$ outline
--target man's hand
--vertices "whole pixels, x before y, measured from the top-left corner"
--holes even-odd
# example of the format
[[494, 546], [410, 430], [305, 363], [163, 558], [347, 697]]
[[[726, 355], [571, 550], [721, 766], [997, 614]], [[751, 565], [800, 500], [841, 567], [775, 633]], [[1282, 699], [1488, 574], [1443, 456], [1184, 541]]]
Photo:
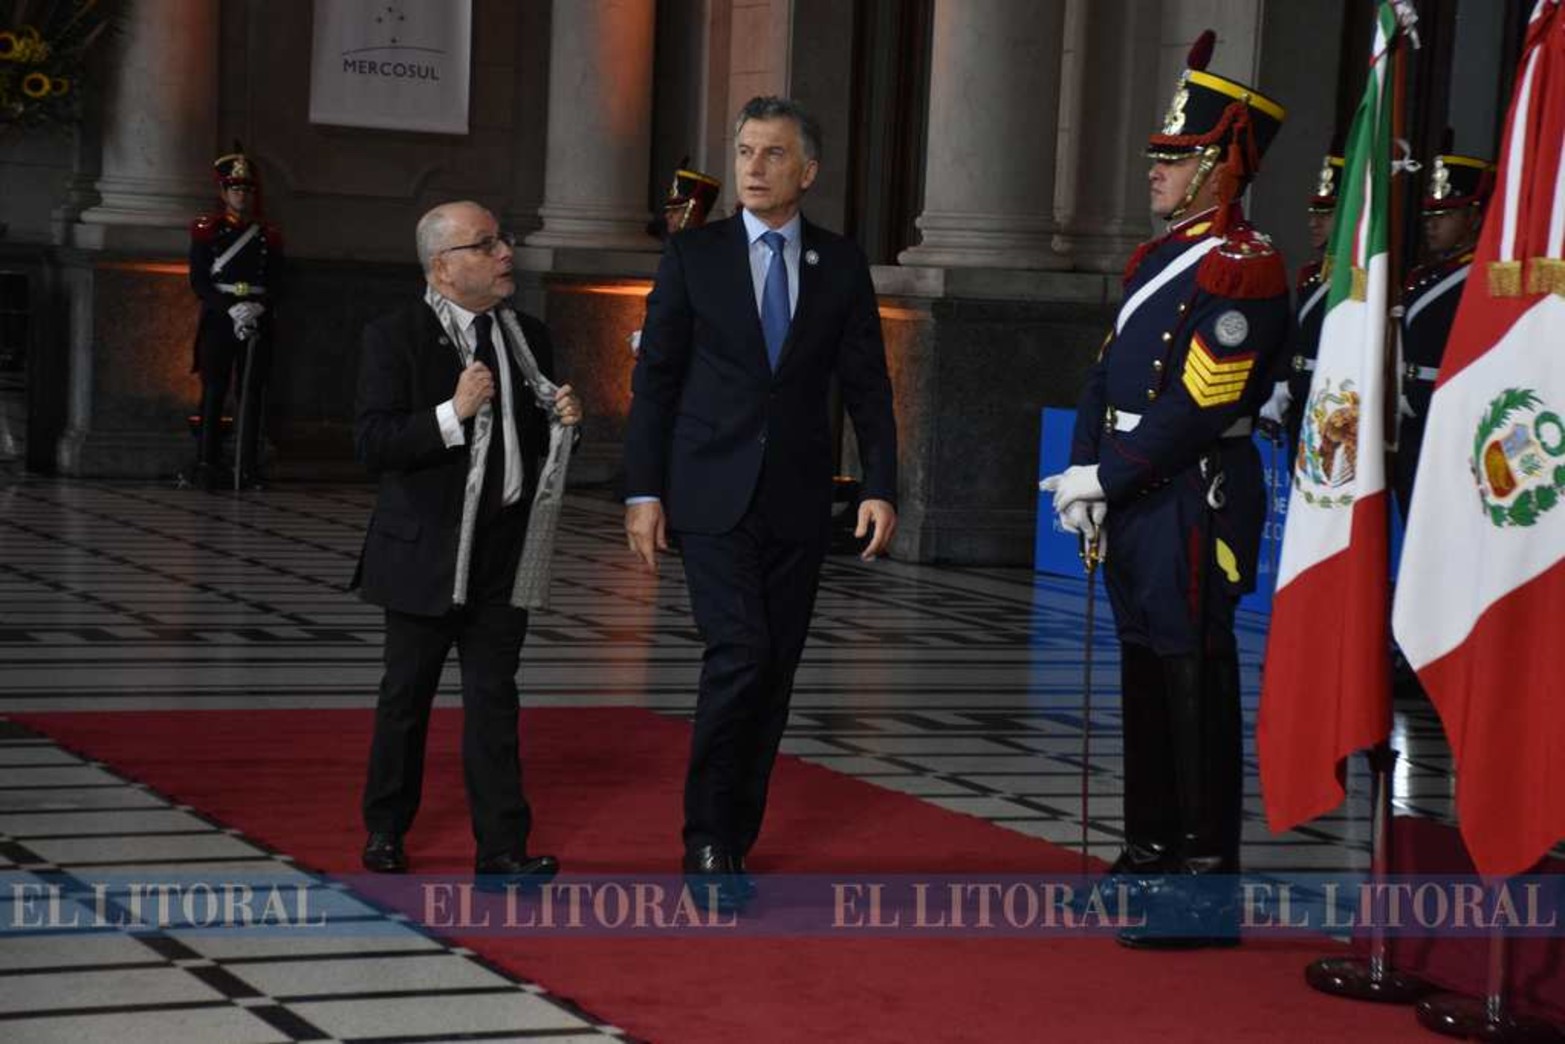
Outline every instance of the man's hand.
[[854, 536], [859, 539], [869, 534], [871, 539], [860, 556], [863, 561], [870, 561], [879, 556], [888, 546], [896, 528], [897, 520], [896, 510], [890, 502], [882, 499], [866, 499], [860, 503]]
[[655, 553], [669, 550], [664, 512], [661, 501], [646, 501], [626, 506], [625, 527], [629, 547], [637, 555], [646, 571], [654, 575], [659, 572]]
[[1059, 514], [1061, 528], [1066, 532], [1080, 534], [1090, 542], [1098, 540], [1107, 512], [1107, 504], [1103, 501], [1092, 501], [1081, 500], [1073, 502]]
[[458, 420], [465, 421], [475, 415], [483, 404], [491, 400], [494, 393], [493, 376], [490, 370], [482, 363], [475, 361], [468, 365], [460, 375], [452, 400], [454, 409]]
[[560, 385], [556, 390], [554, 400], [554, 405], [557, 417], [562, 425], [569, 427], [580, 424], [583, 418], [583, 408], [580, 398], [575, 394], [572, 385]]
[[227, 310], [233, 324], [236, 340], [246, 340], [257, 332], [259, 316], [265, 311], [265, 307], [257, 302], [246, 301], [236, 303]]
[[1268, 422], [1277, 428], [1285, 426], [1292, 401], [1288, 383], [1284, 381], [1278, 381], [1266, 403], [1261, 408], [1259, 412], [1260, 419], [1264, 422]]
[[1053, 494], [1053, 510], [1062, 516], [1070, 505], [1079, 501], [1105, 501], [1105, 494], [1098, 479], [1098, 464], [1070, 466], [1065, 472], [1047, 477], [1039, 483], [1039, 490]]

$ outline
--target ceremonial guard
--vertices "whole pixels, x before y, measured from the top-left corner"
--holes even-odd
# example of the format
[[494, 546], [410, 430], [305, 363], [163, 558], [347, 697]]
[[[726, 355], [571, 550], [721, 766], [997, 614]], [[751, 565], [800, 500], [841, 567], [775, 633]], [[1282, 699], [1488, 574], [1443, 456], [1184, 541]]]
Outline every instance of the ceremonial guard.
[[1422, 204], [1426, 259], [1408, 275], [1403, 292], [1401, 328], [1401, 398], [1394, 480], [1398, 505], [1406, 521], [1430, 400], [1444, 351], [1468, 274], [1494, 179], [1494, 166], [1484, 159], [1464, 155], [1444, 154], [1434, 157], [1429, 174], [1427, 194]]
[[1181, 930], [1170, 936], [1154, 917], [1147, 930], [1122, 935], [1126, 945], [1153, 947], [1220, 945], [1237, 941], [1231, 892], [1238, 872], [1242, 794], [1241, 721], [1234, 615], [1238, 598], [1254, 586], [1267, 497], [1261, 461], [1250, 437], [1257, 410], [1272, 389], [1275, 366], [1289, 334], [1288, 278], [1282, 256], [1245, 219], [1239, 201], [1285, 116], [1282, 106], [1245, 85], [1206, 71], [1213, 35], [1209, 30], [1192, 50], [1160, 132], [1149, 139], [1151, 209], [1171, 225], [1163, 235], [1137, 248], [1125, 271], [1123, 304], [1081, 395], [1069, 469], [1044, 481], [1064, 526], [1101, 546], [1106, 584], [1120, 638], [1124, 732], [1126, 845], [1112, 872], [1142, 881], [1173, 881], [1186, 899], [1195, 892], [1222, 896], [1216, 903], [1174, 901], [1185, 914]]
[[683, 230], [703, 226], [716, 203], [721, 190], [721, 181], [713, 176], [688, 168], [688, 157], [675, 172], [659, 216], [653, 219], [651, 231], [662, 240]]
[[[259, 452], [263, 407], [272, 351], [272, 313], [281, 289], [284, 261], [280, 232], [262, 218], [261, 189], [255, 165], [236, 142], [234, 151], [214, 160], [213, 169], [223, 209], [200, 217], [192, 223], [189, 262], [189, 282], [202, 303], [191, 371], [199, 373], [202, 385], [199, 449], [194, 484], [208, 490], [231, 484], [236, 490], [262, 488]], [[237, 438], [232, 474], [224, 477], [222, 415], [231, 380], [236, 388]]]
[[1294, 321], [1291, 350], [1282, 356], [1281, 372], [1271, 399], [1261, 411], [1261, 418], [1286, 428], [1288, 457], [1290, 464], [1296, 453], [1303, 415], [1314, 373], [1329, 284], [1325, 255], [1335, 214], [1345, 158], [1334, 152], [1324, 157], [1315, 189], [1307, 204], [1307, 219], [1312, 258], [1298, 269], [1294, 292]]

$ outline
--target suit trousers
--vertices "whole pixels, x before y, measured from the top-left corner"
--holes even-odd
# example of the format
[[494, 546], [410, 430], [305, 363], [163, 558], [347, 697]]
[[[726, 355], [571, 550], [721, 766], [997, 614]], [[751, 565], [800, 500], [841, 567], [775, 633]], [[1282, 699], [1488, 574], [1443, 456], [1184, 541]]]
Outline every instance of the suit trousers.
[[462, 747], [464, 778], [478, 858], [525, 854], [532, 814], [523, 794], [520, 763], [518, 691], [515, 680], [529, 613], [508, 604], [528, 517], [525, 502], [508, 508], [475, 531], [468, 603], [437, 617], [386, 610], [385, 669], [376, 708], [374, 733], [363, 800], [363, 815], [367, 830], [402, 835], [409, 829], [420, 805], [430, 711], [447, 655], [454, 644], [459, 655], [463, 708]]
[[779, 539], [763, 514], [753, 503], [734, 529], [718, 535], [679, 533], [694, 618], [705, 643], [685, 795], [684, 845], [718, 844], [742, 859], [760, 833], [771, 771], [786, 723], [794, 675], [804, 647], [828, 539], [827, 526], [803, 540]]

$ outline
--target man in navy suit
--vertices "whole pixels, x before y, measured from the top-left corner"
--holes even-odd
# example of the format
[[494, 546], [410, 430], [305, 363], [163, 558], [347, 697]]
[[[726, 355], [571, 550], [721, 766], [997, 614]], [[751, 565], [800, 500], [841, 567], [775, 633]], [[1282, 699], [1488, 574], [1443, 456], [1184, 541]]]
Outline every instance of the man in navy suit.
[[864, 474], [856, 535], [870, 537], [861, 557], [869, 561], [886, 549], [895, 528], [896, 435], [877, 304], [866, 259], [855, 243], [802, 220], [799, 202], [818, 174], [819, 126], [795, 101], [759, 96], [744, 106], [736, 122], [735, 181], [740, 213], [673, 236], [666, 247], [648, 304], [626, 436], [626, 528], [630, 547], [652, 573], [672, 531], [679, 537], [694, 615], [705, 644], [685, 796], [684, 871], [712, 882], [720, 905], [735, 909], [754, 894], [744, 862], [760, 831], [771, 769], [786, 722], [792, 682], [805, 640], [828, 538], [833, 489], [833, 453], [829, 387], [835, 375], [856, 432]]
[[386, 613], [385, 661], [362, 805], [368, 837], [361, 856], [366, 869], [380, 873], [404, 873], [408, 864], [402, 841], [419, 807], [430, 712], [445, 661], [453, 645], [460, 657], [463, 707], [462, 755], [481, 886], [541, 883], [558, 871], [555, 856], [528, 853], [531, 813], [521, 788], [516, 675], [529, 616], [516, 597], [533, 498], [551, 439], [550, 421], [569, 428], [580, 424], [581, 403], [568, 384], [557, 389], [546, 378], [553, 365], [549, 331], [538, 319], [504, 307], [514, 290], [512, 240], [486, 209], [470, 201], [434, 207], [417, 224], [417, 245], [427, 284], [424, 293], [366, 327], [357, 394], [356, 450], [380, 485], [352, 586]]

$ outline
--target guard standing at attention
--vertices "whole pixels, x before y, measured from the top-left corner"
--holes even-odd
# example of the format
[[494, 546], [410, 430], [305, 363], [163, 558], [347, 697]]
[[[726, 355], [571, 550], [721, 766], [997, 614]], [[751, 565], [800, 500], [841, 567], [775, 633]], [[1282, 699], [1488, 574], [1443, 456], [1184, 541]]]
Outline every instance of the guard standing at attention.
[[1325, 254], [1334, 218], [1345, 159], [1335, 150], [1324, 157], [1315, 189], [1308, 202], [1307, 217], [1312, 258], [1299, 268], [1294, 288], [1294, 324], [1291, 350], [1282, 356], [1279, 377], [1271, 398], [1261, 411], [1261, 419], [1285, 427], [1287, 435], [1288, 461], [1294, 459], [1319, 349], [1329, 282]]
[[1495, 176], [1494, 164], [1481, 158], [1447, 153], [1433, 157], [1427, 191], [1422, 207], [1426, 252], [1425, 261], [1409, 273], [1404, 286], [1401, 327], [1401, 396], [1394, 480], [1398, 507], [1406, 521], [1430, 401], [1438, 371], [1469, 270]]
[[[265, 392], [271, 362], [273, 310], [281, 293], [285, 265], [280, 231], [262, 218], [261, 187], [255, 165], [236, 141], [234, 151], [219, 157], [212, 166], [223, 207], [192, 222], [189, 261], [189, 282], [202, 304], [191, 371], [199, 373], [202, 386], [198, 460], [193, 484], [207, 490], [230, 486], [237, 490], [263, 488], [259, 454]], [[235, 388], [237, 440], [232, 473], [224, 474], [222, 416], [230, 385]]]
[[1064, 527], [1104, 543], [1104, 574], [1120, 640], [1124, 732], [1126, 845], [1112, 872], [1146, 883], [1152, 894], [1160, 880], [1178, 893], [1157, 909], [1178, 913], [1175, 932], [1157, 917], [1120, 937], [1126, 945], [1153, 948], [1223, 945], [1237, 942], [1236, 895], [1242, 797], [1241, 714], [1234, 616], [1239, 597], [1254, 587], [1267, 496], [1260, 456], [1250, 437], [1257, 411], [1272, 389], [1277, 358], [1287, 342], [1290, 317], [1286, 266], [1266, 236], [1247, 223], [1239, 202], [1285, 116], [1282, 106], [1239, 82], [1205, 71], [1214, 36], [1209, 30], [1193, 47], [1160, 131], [1149, 138], [1152, 211], [1169, 223], [1166, 233], [1138, 247], [1126, 268], [1123, 304], [1080, 398], [1069, 469], [1044, 481]]

